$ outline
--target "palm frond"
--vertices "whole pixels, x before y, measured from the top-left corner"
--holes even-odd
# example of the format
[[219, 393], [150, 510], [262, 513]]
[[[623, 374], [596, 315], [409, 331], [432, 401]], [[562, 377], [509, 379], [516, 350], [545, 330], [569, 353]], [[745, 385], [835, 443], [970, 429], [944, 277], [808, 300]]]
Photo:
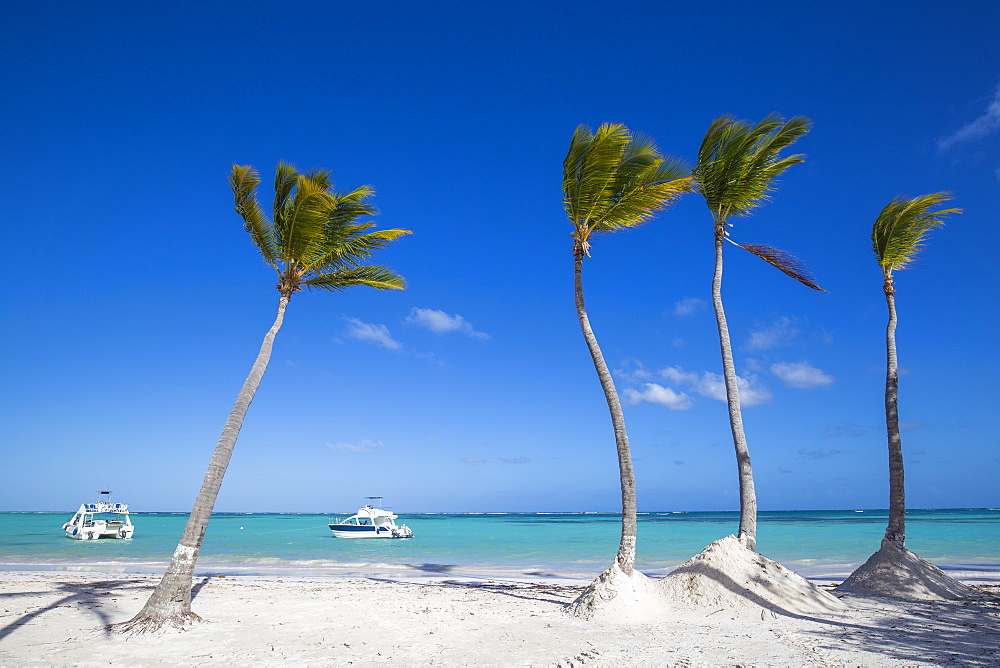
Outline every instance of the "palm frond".
[[371, 266], [359, 266], [328, 273], [317, 274], [306, 280], [301, 281], [301, 285], [314, 289], [333, 291], [340, 291], [352, 287], [361, 285], [383, 290], [398, 289], [405, 289], [405, 279], [389, 268], [379, 265]]
[[313, 169], [305, 173], [305, 176], [315, 183], [327, 190], [334, 190], [334, 185], [330, 178], [332, 173], [328, 170]]
[[650, 172], [654, 171], [664, 172], [653, 167], [625, 184], [621, 184], [620, 193], [600, 217], [592, 221], [592, 233], [607, 233], [637, 226], [648, 221], [657, 213], [676, 201], [682, 195], [693, 190], [691, 176], [682, 175], [684, 170], [679, 173], [665, 175], [661, 178], [654, 177]]
[[229, 178], [229, 182], [234, 193], [235, 209], [244, 221], [244, 227], [259, 250], [265, 262], [276, 268], [280, 255], [278, 240], [273, 225], [261, 208], [257, 199], [256, 188], [260, 181], [260, 174], [250, 166], [233, 164]]
[[326, 189], [325, 184], [321, 181], [317, 182], [304, 175], [299, 175], [290, 204], [286, 209], [285, 217], [282, 225], [276, 226], [280, 238], [283, 256], [288, 261], [301, 260], [310, 254], [310, 249], [323, 242], [326, 222], [330, 210], [334, 203], [334, 198]]
[[888, 275], [893, 271], [906, 268], [916, 257], [924, 246], [926, 236], [932, 229], [943, 225], [945, 216], [962, 212], [959, 208], [931, 210], [932, 208], [953, 198], [950, 192], [938, 192], [909, 199], [897, 196], [880, 212], [874, 224], [871, 237], [873, 251], [880, 265]]
[[362, 217], [376, 216], [379, 210], [369, 201], [374, 195], [374, 189], [366, 185], [344, 193], [332, 193], [331, 207], [328, 212], [327, 223], [328, 227], [350, 224]]
[[622, 124], [603, 124], [593, 135], [586, 126], [578, 127], [573, 137], [564, 165], [563, 194], [566, 213], [574, 227], [574, 237], [586, 244], [591, 233], [603, 233], [636, 226], [646, 221], [691, 188], [688, 169], [677, 159], [663, 159], [651, 138], [640, 135], [633, 135]]
[[814, 278], [801, 261], [789, 253], [785, 251], [761, 244], [739, 244], [730, 240], [735, 245], [748, 251], [776, 268], [807, 286], [818, 291], [827, 292], [816, 284]]
[[363, 233], [364, 231], [372, 228], [373, 224], [360, 224], [347, 227], [342, 226], [335, 230], [330, 230], [330, 235], [321, 246], [317, 246], [315, 254], [307, 259], [309, 270], [318, 273], [327, 273], [358, 265], [371, 257], [374, 253], [400, 237], [413, 232], [403, 229], [389, 229]]
[[274, 213], [275, 226], [279, 227], [285, 224], [285, 213], [290, 205], [291, 197], [299, 176], [294, 166], [281, 160], [277, 166], [275, 172], [274, 189], [275, 193], [273, 209]]
[[570, 149], [564, 162], [564, 177], [563, 181], [564, 201], [568, 216], [575, 225], [586, 227], [588, 221], [607, 206], [611, 192], [610, 185], [613, 181], [631, 138], [629, 131], [623, 124], [601, 124], [595, 133], [591, 134], [586, 126], [580, 126], [574, 134]]
[[342, 290], [357, 284], [382, 289], [402, 289], [405, 285], [402, 277], [386, 267], [364, 265], [377, 250], [410, 231], [398, 229], [373, 231], [374, 223], [360, 220], [378, 212], [370, 200], [374, 191], [366, 185], [344, 193], [335, 192], [328, 170], [314, 170], [302, 175], [289, 163], [281, 162], [276, 169], [275, 180], [274, 220], [269, 221], [256, 200], [256, 188], [260, 181], [259, 174], [249, 166], [233, 166], [230, 182], [236, 198], [237, 207], [255, 243], [278, 274], [278, 289], [289, 296], [304, 286], [327, 290]]
[[743, 216], [767, 201], [774, 190], [774, 182], [788, 167], [804, 160], [802, 155], [779, 157], [779, 153], [807, 133], [812, 123], [804, 117], [794, 117], [786, 122], [778, 114], [770, 114], [755, 125], [727, 116], [719, 117], [711, 124], [699, 150], [698, 162], [692, 172], [699, 190], [705, 198], [708, 206], [717, 219], [725, 220], [731, 216]]

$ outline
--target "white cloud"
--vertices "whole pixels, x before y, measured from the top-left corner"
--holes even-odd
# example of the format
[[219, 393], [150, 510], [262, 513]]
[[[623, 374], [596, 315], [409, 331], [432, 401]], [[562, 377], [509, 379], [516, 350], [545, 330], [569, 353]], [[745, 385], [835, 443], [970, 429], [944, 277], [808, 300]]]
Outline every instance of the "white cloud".
[[986, 111], [977, 118], [950, 135], [938, 140], [938, 149], [944, 151], [961, 142], [977, 140], [987, 135], [1000, 130], [1000, 85], [998, 85], [991, 101], [988, 105]]
[[678, 317], [685, 317], [690, 316], [705, 308], [708, 304], [703, 300], [698, 298], [688, 297], [674, 303], [674, 315]]
[[504, 464], [526, 464], [530, 462], [530, 459], [526, 457], [516, 457], [510, 458], [500, 457], [499, 461]]
[[805, 362], [792, 363], [788, 362], [771, 364], [770, 371], [788, 385], [798, 389], [810, 389], [830, 385], [834, 382], [833, 377]]
[[667, 367], [660, 370], [659, 374], [663, 377], [675, 383], [693, 385], [698, 383], [698, 375], [695, 373], [689, 373], [685, 372], [679, 367]]
[[360, 320], [353, 318], [347, 318], [348, 327], [347, 336], [364, 342], [377, 344], [391, 350], [397, 350], [402, 348], [402, 344], [392, 338], [387, 327], [383, 325], [366, 323]]
[[[699, 394], [706, 397], [720, 401], [727, 402], [727, 397], [723, 375], [705, 371], [700, 374], [683, 371], [680, 367], [667, 367], [659, 371], [661, 376], [679, 385], [686, 385]], [[737, 377], [737, 385], [740, 396], [741, 405], [747, 407], [770, 403], [773, 397], [769, 390], [759, 381], [756, 375], [748, 374], [743, 377]]]
[[486, 463], [486, 460], [470, 456], [461, 456], [460, 459], [463, 462], [467, 464], [481, 464]]
[[620, 369], [615, 369], [614, 374], [625, 381], [636, 383], [648, 380], [652, 378], [652, 373], [645, 369], [642, 363], [637, 360], [627, 360], [625, 365], [632, 365], [636, 368], [632, 370]]
[[655, 383], [645, 383], [641, 392], [634, 389], [626, 389], [624, 392], [627, 402], [631, 404], [646, 402], [660, 405], [672, 410], [686, 410], [692, 407], [692, 402], [689, 396], [682, 392], [676, 392], [670, 388], [664, 387]]
[[443, 334], [455, 332], [461, 333], [473, 338], [483, 340], [490, 339], [489, 335], [475, 330], [470, 322], [458, 314], [449, 315], [443, 311], [432, 309], [412, 308], [410, 313], [404, 321], [406, 323], [423, 327], [437, 334]]
[[770, 326], [760, 329], [751, 332], [749, 341], [746, 345], [747, 350], [765, 350], [788, 344], [799, 334], [799, 330], [794, 327], [795, 319], [783, 316], [774, 321]]
[[343, 451], [359, 453], [374, 450], [383, 447], [383, 443], [365, 439], [360, 441], [358, 444], [344, 443], [334, 444], [327, 444], [328, 448], [334, 451]]

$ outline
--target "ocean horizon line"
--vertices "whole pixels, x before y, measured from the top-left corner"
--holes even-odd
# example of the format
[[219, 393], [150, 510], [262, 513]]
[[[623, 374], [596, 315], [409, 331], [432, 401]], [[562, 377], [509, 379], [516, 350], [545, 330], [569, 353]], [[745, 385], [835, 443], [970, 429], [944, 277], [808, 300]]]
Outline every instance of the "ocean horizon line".
[[[525, 510], [521, 511], [395, 511], [400, 514], [428, 516], [439, 515], [621, 515], [621, 510], [552, 511], [546, 510]], [[770, 509], [766, 510], [758, 508], [758, 514], [777, 513], [888, 513], [888, 508], [856, 508]], [[324, 511], [261, 511], [213, 510], [212, 515], [341, 515], [354, 510]], [[637, 515], [706, 514], [740, 514], [739, 508], [729, 510], [659, 510], [637, 511]], [[951, 507], [907, 508], [906, 513], [923, 512], [974, 511], [1000, 512], [1000, 508], [965, 506]], [[1, 514], [56, 514], [73, 513], [76, 509], [60, 510], [0, 510]], [[164, 510], [134, 510], [130, 509], [131, 514], [189, 515], [190, 511]], [[382, 506], [387, 510], [394, 510], [393, 506]]]

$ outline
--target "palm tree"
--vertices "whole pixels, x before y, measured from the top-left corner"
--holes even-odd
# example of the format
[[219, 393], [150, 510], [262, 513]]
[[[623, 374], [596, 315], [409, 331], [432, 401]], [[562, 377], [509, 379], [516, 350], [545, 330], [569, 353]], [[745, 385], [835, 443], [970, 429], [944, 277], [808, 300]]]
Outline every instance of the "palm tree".
[[900, 549], [905, 549], [905, 509], [904, 468], [898, 418], [898, 365], [895, 336], [897, 321], [893, 272], [907, 267], [923, 247], [926, 235], [933, 229], [944, 224], [944, 217], [949, 214], [960, 213], [961, 209], [931, 209], [952, 198], [948, 192], [939, 192], [910, 199], [894, 198], [879, 214], [873, 226], [872, 249], [883, 273], [883, 288], [888, 308], [888, 323], [886, 332], [887, 364], [885, 391], [885, 405], [888, 447], [889, 477], [889, 517], [885, 539]]
[[804, 161], [803, 155], [779, 157], [779, 153], [809, 131], [811, 123], [806, 117], [794, 117], [786, 122], [776, 114], [771, 114], [755, 125], [726, 116], [718, 117], [711, 125], [700, 147], [697, 164], [692, 172], [696, 186], [705, 199], [714, 221], [715, 267], [712, 290], [721, 348], [729, 416], [737, 459], [740, 491], [740, 513], [739, 537], [749, 549], [756, 550], [756, 497], [749, 452], [743, 427], [739, 392], [731, 345], [721, 294], [724, 241], [728, 241], [750, 252], [811, 288], [821, 290], [798, 261], [786, 252], [759, 244], [737, 244], [729, 238], [730, 218], [749, 216], [752, 210], [766, 202], [775, 189], [774, 182], [789, 166]]
[[405, 288], [404, 278], [385, 266], [361, 264], [376, 251], [409, 231], [398, 229], [371, 231], [374, 223], [358, 220], [377, 213], [370, 201], [374, 191], [366, 185], [345, 193], [334, 191], [326, 170], [299, 174], [292, 165], [281, 162], [276, 169], [273, 220], [269, 220], [258, 203], [256, 192], [261, 177], [251, 166], [233, 165], [229, 179], [235, 198], [235, 207], [265, 262], [275, 270], [279, 295], [277, 317], [265, 336], [259, 353], [228, 417], [181, 538], [165, 574], [141, 611], [129, 621], [117, 626], [117, 631], [137, 633], [154, 631], [165, 625], [184, 627], [201, 619], [191, 611], [192, 576], [203, 538], [244, 418], [269, 362], [274, 338], [281, 326], [286, 308], [292, 294], [306, 288], [336, 292], [361, 285], [383, 290]]
[[662, 157], [651, 139], [633, 136], [623, 124], [602, 124], [594, 134], [589, 127], [582, 125], [575, 130], [564, 164], [563, 193], [564, 208], [572, 226], [576, 309], [580, 325], [607, 401], [616, 441], [620, 472], [622, 503], [622, 532], [616, 562], [625, 575], [631, 575], [634, 568], [636, 544], [636, 498], [634, 472], [620, 399], [590, 323], [585, 307], [582, 282], [583, 258], [590, 255], [591, 236], [635, 227], [645, 222], [690, 189], [690, 177], [679, 161]]

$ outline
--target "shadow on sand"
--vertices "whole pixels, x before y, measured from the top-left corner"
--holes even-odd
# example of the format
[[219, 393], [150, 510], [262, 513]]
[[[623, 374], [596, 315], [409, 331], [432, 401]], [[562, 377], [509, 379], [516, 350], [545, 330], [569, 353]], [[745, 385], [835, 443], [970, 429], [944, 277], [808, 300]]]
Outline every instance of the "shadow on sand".
[[[96, 618], [98, 628], [104, 629], [104, 635], [110, 635], [108, 628], [112, 621], [103, 609], [106, 603], [115, 601], [118, 597], [138, 592], [151, 593], [157, 582], [143, 579], [125, 579], [121, 580], [109, 580], [54, 583], [55, 589], [64, 594], [61, 598], [35, 610], [28, 611], [4, 626], [0, 628], [0, 642], [20, 627], [61, 607], [81, 607], [92, 613]], [[0, 599], [11, 600], [19, 597], [44, 595], [49, 592], [42, 591], [1, 594]], [[192, 586], [192, 600], [196, 597], [198, 592], [207, 584], [212, 576], [206, 576]]]

